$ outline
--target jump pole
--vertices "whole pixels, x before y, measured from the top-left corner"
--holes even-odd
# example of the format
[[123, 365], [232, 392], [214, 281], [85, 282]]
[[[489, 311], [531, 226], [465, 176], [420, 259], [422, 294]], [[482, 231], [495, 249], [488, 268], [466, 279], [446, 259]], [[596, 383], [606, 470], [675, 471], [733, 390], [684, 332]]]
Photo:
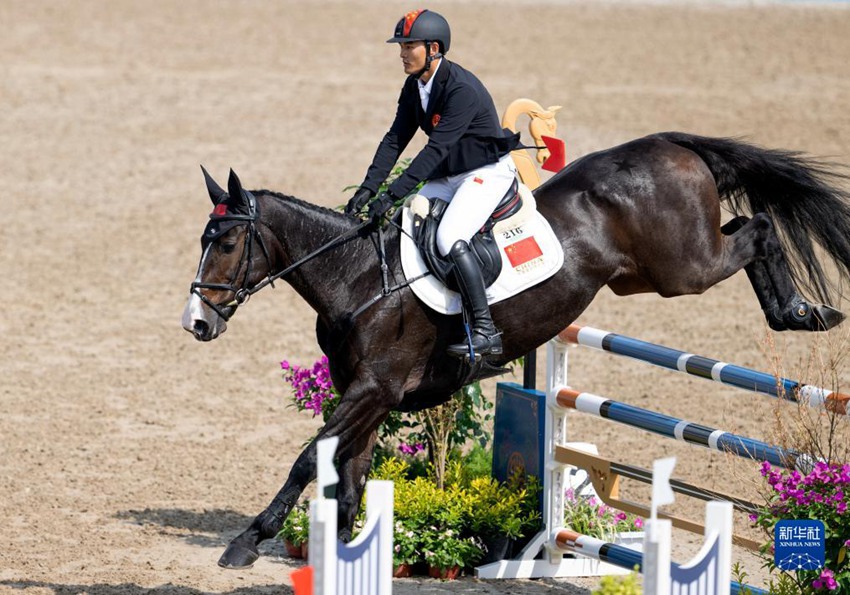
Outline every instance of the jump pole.
[[829, 390], [728, 363], [592, 327], [572, 324], [556, 336], [560, 341], [580, 345], [649, 363], [661, 367], [743, 389], [816, 407], [823, 406], [829, 410], [847, 416], [850, 396]]

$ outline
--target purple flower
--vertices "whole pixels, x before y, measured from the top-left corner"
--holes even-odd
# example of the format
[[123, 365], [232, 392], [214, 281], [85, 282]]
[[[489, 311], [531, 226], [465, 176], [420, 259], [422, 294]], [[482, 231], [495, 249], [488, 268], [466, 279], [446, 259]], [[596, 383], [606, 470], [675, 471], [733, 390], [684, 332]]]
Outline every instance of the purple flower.
[[421, 443], [409, 444], [405, 443], [401, 443], [398, 448], [404, 454], [410, 456], [416, 455], [418, 453], [425, 450], [425, 446]]
[[831, 591], [837, 589], [838, 585], [834, 578], [833, 572], [828, 569], [824, 569], [821, 573], [819, 578], [813, 581], [812, 586], [816, 589], [820, 589], [825, 588]]
[[642, 528], [644, 524], [643, 519], [639, 518], [641, 517], [636, 517], [634, 521], [634, 526], [637, 528]]

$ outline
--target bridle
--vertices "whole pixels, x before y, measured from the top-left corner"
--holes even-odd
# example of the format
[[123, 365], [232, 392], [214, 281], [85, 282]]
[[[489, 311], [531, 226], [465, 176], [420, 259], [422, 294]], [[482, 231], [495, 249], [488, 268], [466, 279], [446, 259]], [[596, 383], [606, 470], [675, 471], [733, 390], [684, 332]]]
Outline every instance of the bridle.
[[[270, 271], [272, 267], [269, 252], [257, 227], [260, 215], [256, 199], [249, 191], [244, 191], [248, 206], [248, 214], [227, 214], [216, 218], [207, 225], [203, 238], [207, 245], [205, 253], [209, 244], [226, 231], [235, 226], [247, 226], [243, 248], [239, 263], [229, 283], [206, 283], [195, 280], [191, 285], [190, 293], [195, 295], [227, 322], [234, 313], [237, 307], [247, 302], [252, 295], [267, 286], [274, 286], [275, 281], [285, 276], [319, 255], [347, 241], [368, 226], [375, 226], [375, 222], [368, 219], [341, 234], [277, 273], [269, 274], [253, 286], [248, 286], [253, 258], [254, 239], [260, 247]], [[381, 268], [383, 286], [380, 293], [356, 310], [350, 318], [353, 319], [374, 303], [393, 292], [409, 285], [425, 275], [421, 275], [394, 286], [389, 287], [383, 232], [378, 224]], [[228, 291], [234, 294], [233, 300], [215, 303], [200, 291], [202, 289]], [[240, 287], [236, 287], [236, 280], [245, 263], [246, 270]]]
[[[244, 191], [248, 208], [248, 214], [232, 213], [216, 217], [207, 225], [203, 237], [205, 244], [201, 267], [206, 256], [206, 252], [213, 241], [233, 227], [245, 225], [247, 228], [240, 260], [229, 283], [210, 283], [195, 281], [191, 284], [190, 293], [196, 295], [201, 301], [212, 309], [227, 322], [238, 306], [244, 303], [258, 290], [258, 286], [248, 287], [253, 259], [253, 248], [255, 238], [260, 247], [269, 269], [271, 271], [271, 258], [262, 236], [256, 228], [260, 215], [255, 197], [250, 192]], [[225, 291], [235, 294], [233, 300], [225, 302], [215, 303], [200, 291], [202, 289]], [[240, 287], [236, 287], [236, 281], [244, 265], [246, 270]]]

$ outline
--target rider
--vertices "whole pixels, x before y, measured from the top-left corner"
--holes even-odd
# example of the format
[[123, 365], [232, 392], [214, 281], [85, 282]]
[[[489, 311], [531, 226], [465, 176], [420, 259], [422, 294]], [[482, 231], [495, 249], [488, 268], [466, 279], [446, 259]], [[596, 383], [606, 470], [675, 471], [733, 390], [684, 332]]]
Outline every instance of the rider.
[[[451, 38], [449, 25], [444, 16], [429, 10], [416, 10], [405, 15], [396, 26], [394, 34], [387, 42], [400, 44], [400, 55], [407, 78], [402, 89], [394, 122], [380, 144], [364, 180], [346, 206], [346, 214], [357, 214], [374, 195], [419, 127], [428, 135], [429, 141], [402, 175], [369, 204], [368, 214], [373, 220], [383, 216], [396, 201], [410, 193], [422, 180], [428, 180], [419, 193], [429, 198], [442, 200], [449, 203], [438, 229], [436, 241], [440, 254], [451, 261], [462, 296], [473, 319], [471, 345], [474, 353], [483, 356], [502, 353], [501, 337], [492, 320], [479, 264], [468, 243], [489, 217], [515, 181], [516, 171], [509, 152], [519, 145], [519, 136], [501, 128], [493, 99], [477, 77], [444, 57], [449, 50]], [[448, 347], [449, 354], [460, 357], [469, 354], [470, 344], [462, 342]]]

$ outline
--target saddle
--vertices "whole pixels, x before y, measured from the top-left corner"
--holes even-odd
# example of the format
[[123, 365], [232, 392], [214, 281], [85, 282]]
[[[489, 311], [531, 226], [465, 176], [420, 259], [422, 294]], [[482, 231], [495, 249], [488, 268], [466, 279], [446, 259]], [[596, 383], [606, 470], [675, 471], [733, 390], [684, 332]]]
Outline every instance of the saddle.
[[[436, 234], [441, 220], [448, 206], [447, 202], [438, 199], [432, 200], [418, 194], [411, 203], [411, 209], [414, 214], [413, 239], [419, 250], [426, 267], [440, 282], [453, 291], [458, 291], [457, 283], [452, 273], [453, 265], [447, 258], [440, 255], [436, 245]], [[491, 286], [498, 278], [502, 270], [502, 258], [499, 246], [494, 238], [493, 229], [496, 224], [516, 214], [523, 206], [518, 181], [514, 180], [510, 188], [482, 227], [469, 243], [471, 251], [477, 260], [481, 270], [485, 287]]]

